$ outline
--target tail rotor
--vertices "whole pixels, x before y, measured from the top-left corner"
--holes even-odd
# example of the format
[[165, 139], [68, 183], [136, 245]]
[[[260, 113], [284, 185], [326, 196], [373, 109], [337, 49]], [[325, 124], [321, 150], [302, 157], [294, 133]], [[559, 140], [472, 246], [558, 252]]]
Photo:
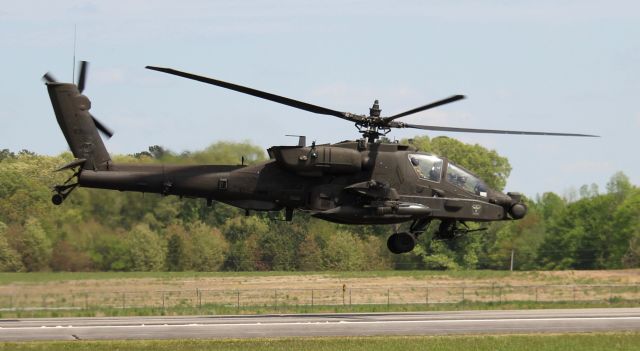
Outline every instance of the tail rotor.
[[[85, 61], [80, 61], [80, 63], [78, 75], [78, 79], [76, 85], [79, 92], [82, 94], [86, 86], [86, 79], [88, 70], [89, 62]], [[108, 139], [110, 139], [114, 135], [114, 131], [103, 123], [98, 119], [90, 113], [89, 114], [95, 125], [98, 130]], [[43, 75], [42, 80], [47, 84], [59, 83], [49, 71]]]

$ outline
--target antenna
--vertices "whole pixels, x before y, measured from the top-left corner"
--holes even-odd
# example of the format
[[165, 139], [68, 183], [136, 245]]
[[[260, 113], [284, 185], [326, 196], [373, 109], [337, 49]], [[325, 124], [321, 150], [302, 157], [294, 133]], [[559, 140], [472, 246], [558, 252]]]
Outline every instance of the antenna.
[[296, 135], [286, 135], [284, 136], [291, 137], [298, 137], [298, 146], [302, 147], [306, 146], [306, 136]]
[[76, 54], [76, 46], [77, 30], [77, 26], [78, 25], [74, 24], [74, 34], [73, 51], [73, 55], [72, 74], [72, 82], [75, 82], [75, 74]]

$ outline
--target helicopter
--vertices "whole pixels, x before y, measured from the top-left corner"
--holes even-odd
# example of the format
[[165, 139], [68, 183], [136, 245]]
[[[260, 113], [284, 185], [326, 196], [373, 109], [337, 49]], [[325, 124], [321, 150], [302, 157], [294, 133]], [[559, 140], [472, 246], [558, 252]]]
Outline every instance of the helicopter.
[[390, 116], [383, 116], [377, 99], [366, 115], [338, 111], [228, 82], [163, 67], [147, 66], [148, 69], [198, 81], [271, 101], [316, 114], [332, 116], [354, 123], [362, 137], [333, 144], [307, 144], [305, 136], [299, 136], [297, 145], [273, 146], [268, 149], [269, 160], [250, 165], [207, 165], [124, 164], [112, 162], [99, 132], [110, 138], [114, 132], [90, 113], [91, 103], [84, 93], [88, 63], [81, 60], [77, 83], [60, 83], [49, 72], [43, 76], [57, 121], [75, 159], [56, 171], [72, 170], [72, 174], [65, 182], [53, 187], [52, 203], [60, 206], [75, 188], [80, 187], [152, 193], [190, 198], [203, 198], [210, 207], [215, 201], [244, 209], [248, 215], [250, 211], [284, 212], [284, 220], [291, 221], [296, 211], [307, 213], [314, 217], [336, 223], [357, 225], [390, 224], [410, 223], [408, 231], [393, 230], [387, 241], [388, 249], [396, 255], [414, 250], [417, 237], [424, 233], [434, 219], [440, 222], [435, 239], [449, 239], [473, 231], [465, 223], [516, 220], [526, 217], [527, 208], [520, 193], [514, 192], [503, 193], [489, 187], [478, 176], [444, 157], [420, 151], [410, 145], [385, 142], [383, 137], [396, 127], [436, 131], [505, 134], [593, 137], [598, 136], [586, 134], [461, 128], [411, 124], [397, 120], [406, 116], [464, 99], [464, 95], [456, 95]]

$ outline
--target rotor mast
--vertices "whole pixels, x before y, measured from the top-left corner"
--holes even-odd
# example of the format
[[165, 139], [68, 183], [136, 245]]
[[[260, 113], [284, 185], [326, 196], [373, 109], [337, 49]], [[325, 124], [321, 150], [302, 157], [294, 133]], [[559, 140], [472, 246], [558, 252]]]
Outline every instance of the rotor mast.
[[376, 99], [373, 104], [369, 111], [369, 116], [362, 116], [362, 119], [355, 122], [356, 127], [363, 137], [369, 143], [375, 143], [377, 139], [387, 134], [392, 130], [389, 128], [384, 126], [384, 121], [381, 116], [381, 110], [379, 106], [379, 100]]

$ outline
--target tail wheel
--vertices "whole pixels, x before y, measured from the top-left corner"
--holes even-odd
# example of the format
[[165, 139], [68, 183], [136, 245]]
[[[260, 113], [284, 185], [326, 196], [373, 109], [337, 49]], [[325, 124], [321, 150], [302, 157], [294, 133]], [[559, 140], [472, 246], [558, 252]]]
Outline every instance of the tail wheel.
[[63, 200], [64, 200], [64, 196], [61, 194], [54, 194], [51, 200], [54, 205], [58, 205], [62, 204]]

